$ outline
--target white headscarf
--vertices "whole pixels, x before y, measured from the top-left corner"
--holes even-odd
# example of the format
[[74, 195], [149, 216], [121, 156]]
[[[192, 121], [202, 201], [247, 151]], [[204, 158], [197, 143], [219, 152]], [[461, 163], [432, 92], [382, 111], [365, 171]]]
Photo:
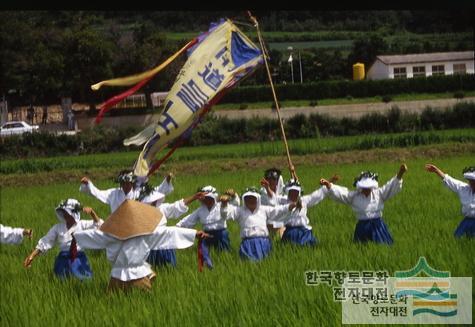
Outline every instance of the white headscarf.
[[261, 204], [261, 196], [258, 190], [254, 188], [253, 189], [249, 189], [249, 188], [243, 193], [242, 198], [242, 204], [245, 208], [245, 197], [250, 196], [252, 196], [256, 198], [257, 199], [257, 203], [256, 210], [258, 210]]
[[370, 178], [364, 178], [358, 181], [357, 180], [356, 186], [357, 188], [362, 189], [378, 188], [379, 184], [377, 183], [379, 182], [374, 179]]
[[80, 213], [82, 209], [81, 205], [79, 201], [75, 199], [68, 199], [64, 201], [63, 201], [57, 206], [55, 210], [58, 220], [63, 223], [67, 223], [64, 217], [64, 211], [65, 211], [74, 218], [75, 222], [77, 223], [80, 221], [81, 217], [80, 218]]
[[214, 199], [215, 203], [218, 201], [218, 196], [219, 196], [216, 188], [210, 185], [207, 186], [203, 187], [202, 187], [200, 191], [202, 192], [206, 192], [205, 197], [208, 197]]
[[157, 207], [161, 204], [162, 204], [165, 198], [165, 194], [161, 193], [156, 190], [158, 188], [155, 188], [150, 194], [143, 198], [140, 202], [147, 204], [151, 204], [156, 201], [157, 201], [155, 205]]
[[467, 172], [463, 174], [464, 178], [465, 178], [469, 180], [475, 180], [475, 171], [471, 171], [473, 172]]

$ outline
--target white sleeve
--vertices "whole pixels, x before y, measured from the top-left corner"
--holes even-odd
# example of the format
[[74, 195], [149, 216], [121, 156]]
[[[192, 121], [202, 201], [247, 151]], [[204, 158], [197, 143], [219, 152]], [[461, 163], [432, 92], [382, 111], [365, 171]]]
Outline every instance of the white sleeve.
[[221, 206], [220, 210], [222, 219], [229, 220], [238, 220], [239, 218], [239, 207], [232, 205], [228, 203], [226, 207]]
[[321, 187], [310, 194], [302, 197], [302, 203], [304, 203], [307, 207], [311, 207], [316, 205], [324, 199], [328, 193], [328, 189], [324, 186]]
[[110, 197], [114, 190], [116, 189], [100, 190], [90, 181], [86, 184], [81, 183], [80, 188], [79, 190], [96, 198], [100, 201], [106, 204], [110, 204]]
[[288, 215], [289, 211], [289, 204], [284, 204], [286, 205], [277, 205], [273, 207], [269, 206], [263, 206], [265, 210], [267, 219], [267, 221], [276, 222], [282, 222], [286, 220], [286, 219], [290, 217], [290, 215]]
[[73, 235], [80, 247], [84, 249], [105, 249], [109, 243], [116, 241], [113, 237], [109, 236], [98, 229], [91, 229], [75, 232]]
[[467, 185], [467, 184], [454, 178], [453, 178], [447, 174], [445, 174], [445, 176], [443, 180], [443, 183], [451, 190], [456, 193], [459, 193], [460, 190]]
[[102, 219], [98, 219], [100, 220], [97, 223], [93, 220], [81, 220], [80, 222], [82, 230], [84, 230], [98, 228], [102, 225], [104, 221]]
[[231, 204], [238, 207], [240, 206], [240, 198], [238, 193], [235, 193], [235, 196], [228, 202]]
[[170, 183], [168, 183], [166, 178], [164, 178], [164, 179], [160, 185], [156, 188], [157, 191], [165, 195], [167, 195], [173, 192], [175, 190], [170, 179]]
[[345, 204], [351, 204], [354, 192], [349, 192], [348, 188], [332, 184], [331, 188], [329, 190], [328, 195], [329, 195], [334, 199]]
[[197, 224], [199, 217], [199, 212], [198, 214], [199, 209], [196, 210], [179, 221], [176, 225], [178, 227], [190, 228], [195, 226]]
[[179, 218], [179, 217], [187, 212], [189, 208], [185, 204], [183, 199], [181, 199], [171, 204], [167, 203], [164, 203], [159, 206], [159, 208], [165, 216], [167, 219], [176, 218], [174, 219]]
[[150, 248], [155, 250], [162, 249], [182, 249], [190, 247], [194, 244], [194, 242], [196, 235], [196, 230], [192, 229], [176, 227], [169, 227], [161, 226], [155, 230], [153, 234], [148, 236], [147, 240], [149, 243]]
[[39, 240], [36, 249], [40, 250], [41, 252], [45, 252], [52, 248], [55, 244], [58, 236], [58, 225], [54, 225], [48, 232], [48, 233]]
[[0, 224], [0, 243], [5, 244], [19, 244], [22, 242], [23, 238], [23, 233], [24, 229], [22, 228], [14, 228], [6, 226]]
[[401, 191], [402, 187], [402, 179], [399, 179], [395, 176], [384, 185], [378, 189], [380, 193], [383, 200], [384, 201], [385, 201], [392, 197]]
[[272, 197], [269, 197], [266, 191], [267, 202], [269, 206], [275, 206], [279, 204], [280, 202], [280, 195], [278, 195], [275, 193], [272, 194]]

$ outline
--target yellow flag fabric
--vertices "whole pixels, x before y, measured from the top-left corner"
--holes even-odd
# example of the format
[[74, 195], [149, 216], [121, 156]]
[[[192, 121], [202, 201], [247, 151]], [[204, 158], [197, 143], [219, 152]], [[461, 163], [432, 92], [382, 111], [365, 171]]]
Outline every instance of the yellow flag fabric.
[[237, 82], [251, 73], [263, 62], [262, 54], [259, 48], [250, 40], [229, 20], [221, 20], [206, 33], [200, 36], [198, 43], [189, 49], [188, 59], [181, 70], [164, 103], [164, 110], [160, 117], [158, 122], [151, 125], [138, 134], [124, 141], [125, 145], [140, 145], [146, 143], [135, 165], [135, 174], [139, 176], [146, 176], [155, 159], [157, 153], [174, 140], [185, 133], [191, 133], [192, 126], [199, 120], [203, 110], [213, 104], [216, 96], [233, 87]]
[[130, 76], [119, 78], [102, 81], [93, 85], [91, 85], [91, 89], [95, 91], [99, 90], [103, 86], [129, 86], [137, 83], [143, 80], [156, 74], [164, 68], [177, 57], [185, 51], [189, 46], [192, 41], [191, 41], [182, 48], [177, 52], [170, 57], [164, 62], [158, 66], [148, 71], [138, 74]]

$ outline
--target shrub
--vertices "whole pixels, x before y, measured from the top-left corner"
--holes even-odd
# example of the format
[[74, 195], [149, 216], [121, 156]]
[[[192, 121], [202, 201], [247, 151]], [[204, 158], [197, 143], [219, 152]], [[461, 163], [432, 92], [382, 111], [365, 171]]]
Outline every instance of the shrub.
[[313, 100], [309, 102], [309, 106], [313, 107], [318, 106], [318, 101], [317, 100]]
[[[428, 107], [421, 114], [402, 112], [395, 105], [386, 113], [373, 113], [357, 118], [338, 118], [313, 113], [308, 116], [301, 114], [290, 118], [283, 122], [288, 139], [328, 136], [361, 135], [371, 133], [412, 132], [417, 131], [462, 128], [473, 128], [475, 124], [475, 103], [467, 102], [461, 102], [445, 110], [438, 110]], [[73, 136], [65, 135], [58, 136], [47, 133], [24, 134], [0, 139], [0, 151], [3, 159], [43, 156], [70, 155], [119, 151], [137, 151], [142, 147], [124, 147], [122, 142], [126, 138], [138, 133], [142, 128], [138, 127], [118, 128], [111, 128], [100, 125], [91, 129], [87, 129]], [[226, 118], [219, 118], [211, 113], [193, 131], [192, 136], [185, 144], [190, 146], [198, 145], [222, 144], [266, 141], [280, 138], [280, 128], [278, 120], [274, 117], [270, 118], [242, 119], [233, 120]], [[406, 145], [415, 145], [432, 141], [406, 137], [402, 139], [392, 140], [389, 144]], [[371, 147], [386, 146], [387, 141], [380, 137], [375, 139], [368, 137], [362, 147], [373, 146]], [[54, 169], [50, 167], [39, 167], [43, 170]], [[23, 167], [27, 170], [31, 170], [35, 167]]]
[[[434, 76], [417, 78], [403, 79], [371, 80], [354, 81], [342, 80], [324, 81], [296, 84], [277, 85], [276, 89], [280, 100], [309, 100], [331, 98], [350, 98], [373, 97], [382, 94], [425, 93], [450, 92], [469, 90], [475, 89], [475, 75], [471, 74], [460, 76], [455, 76], [451, 75], [443, 76]], [[263, 102], [268, 101], [273, 101], [272, 94], [269, 86], [258, 85], [256, 86], [241, 86], [232, 90], [223, 97], [221, 103]]]

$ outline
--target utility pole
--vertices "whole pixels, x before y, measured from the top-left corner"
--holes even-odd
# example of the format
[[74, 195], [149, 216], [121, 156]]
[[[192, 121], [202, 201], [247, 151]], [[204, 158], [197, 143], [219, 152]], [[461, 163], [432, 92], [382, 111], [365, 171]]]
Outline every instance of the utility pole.
[[300, 51], [298, 53], [299, 57], [300, 71], [300, 75], [301, 83], [303, 83], [303, 79], [302, 66]]

